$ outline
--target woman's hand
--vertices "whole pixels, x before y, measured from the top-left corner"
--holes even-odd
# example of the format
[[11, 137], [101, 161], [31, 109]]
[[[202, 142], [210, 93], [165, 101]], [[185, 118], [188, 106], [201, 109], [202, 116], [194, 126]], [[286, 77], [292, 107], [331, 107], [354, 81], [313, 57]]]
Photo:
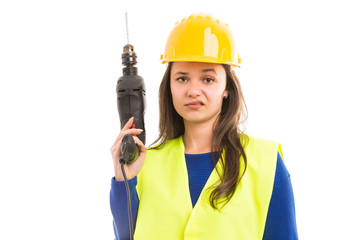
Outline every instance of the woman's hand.
[[[139, 134], [143, 131], [142, 129], [130, 128], [133, 123], [134, 117], [129, 119], [129, 120], [120, 132], [110, 150], [113, 159], [115, 175], [115, 181], [124, 181], [124, 177], [121, 170], [121, 165], [119, 161], [121, 156], [121, 143], [124, 135], [128, 134], [135, 135]], [[135, 142], [139, 148], [139, 154], [138, 159], [131, 163], [124, 164], [124, 169], [128, 180], [134, 178], [140, 171], [144, 163], [147, 149], [138, 137], [133, 136]]]

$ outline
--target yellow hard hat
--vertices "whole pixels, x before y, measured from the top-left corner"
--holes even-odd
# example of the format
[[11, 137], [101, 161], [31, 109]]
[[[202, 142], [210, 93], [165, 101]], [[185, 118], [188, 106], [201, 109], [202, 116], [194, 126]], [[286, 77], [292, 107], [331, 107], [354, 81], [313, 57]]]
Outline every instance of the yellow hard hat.
[[235, 41], [232, 33], [226, 24], [221, 22], [210, 15], [202, 14], [193, 14], [188, 17], [181, 20], [181, 22], [176, 22], [175, 26], [171, 32], [168, 38], [165, 49], [165, 53], [160, 56], [162, 63], [178, 61], [183, 62], [203, 62], [225, 64], [230, 64], [234, 66], [240, 67], [241, 60], [239, 56], [236, 52]]

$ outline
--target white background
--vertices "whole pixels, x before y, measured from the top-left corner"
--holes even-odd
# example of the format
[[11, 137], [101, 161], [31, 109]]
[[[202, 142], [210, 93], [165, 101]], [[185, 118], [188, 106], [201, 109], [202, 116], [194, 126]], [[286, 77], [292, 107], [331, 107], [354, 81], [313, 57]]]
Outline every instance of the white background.
[[121, 58], [122, 48], [126, 43], [125, 12], [129, 12], [129, 34], [138, 56], [139, 74], [145, 79], [147, 90], [147, 111], [146, 115], [147, 145], [157, 137], [158, 109], [158, 87], [166, 67], [158, 62], [168, 35], [176, 22], [193, 13], [209, 13], [229, 25], [234, 34], [242, 61], [241, 68], [236, 70], [242, 86], [249, 113], [246, 134], [277, 141], [282, 144], [285, 163], [291, 175], [294, 190], [299, 239], [354, 239], [358, 238], [360, 196], [358, 188], [359, 156], [359, 67], [360, 63], [359, 8], [354, 1], [289, 0], [217, 1], [82, 1], [78, 0], [48, 1], [29, 1], [2, 1], [0, 5], [0, 112], [0, 185], [0, 239], [113, 239], [112, 218], [109, 203], [109, 192], [113, 169], [110, 148], [120, 130], [115, 89], [117, 80], [122, 74]]

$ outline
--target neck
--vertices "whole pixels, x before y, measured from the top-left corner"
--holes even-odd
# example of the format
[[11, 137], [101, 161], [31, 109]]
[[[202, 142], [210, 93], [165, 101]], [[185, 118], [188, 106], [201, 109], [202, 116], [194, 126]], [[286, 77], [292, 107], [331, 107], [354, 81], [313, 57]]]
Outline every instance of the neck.
[[185, 130], [183, 139], [185, 148], [185, 153], [191, 154], [195, 154], [211, 152], [211, 142], [213, 135], [213, 127], [214, 121], [208, 122], [197, 123], [191, 122], [184, 120], [184, 122]]

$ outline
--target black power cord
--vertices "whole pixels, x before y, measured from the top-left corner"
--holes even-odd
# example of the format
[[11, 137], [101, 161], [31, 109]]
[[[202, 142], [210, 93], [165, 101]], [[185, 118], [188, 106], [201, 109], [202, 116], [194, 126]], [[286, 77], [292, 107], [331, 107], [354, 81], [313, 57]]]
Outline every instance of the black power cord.
[[132, 216], [131, 201], [131, 197], [130, 190], [127, 177], [125, 171], [124, 167], [125, 161], [123, 158], [120, 158], [121, 168], [124, 177], [126, 188], [127, 193], [128, 207], [129, 222], [130, 232], [130, 239], [132, 240], [133, 238], [134, 229], [133, 224]]
[[138, 157], [140, 152], [138, 147], [135, 142], [132, 135], [128, 134], [125, 134], [123, 138], [121, 144], [121, 155], [120, 160], [121, 168], [124, 178], [126, 187], [128, 204], [129, 225], [130, 229], [130, 240], [134, 239], [133, 238], [134, 233], [134, 229], [132, 217], [131, 200], [131, 195], [127, 177], [125, 171], [124, 166], [126, 163], [130, 163], [135, 161]]

